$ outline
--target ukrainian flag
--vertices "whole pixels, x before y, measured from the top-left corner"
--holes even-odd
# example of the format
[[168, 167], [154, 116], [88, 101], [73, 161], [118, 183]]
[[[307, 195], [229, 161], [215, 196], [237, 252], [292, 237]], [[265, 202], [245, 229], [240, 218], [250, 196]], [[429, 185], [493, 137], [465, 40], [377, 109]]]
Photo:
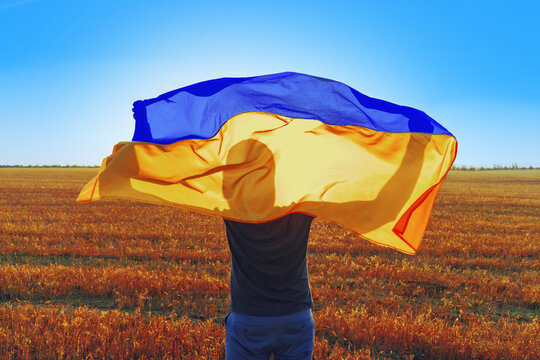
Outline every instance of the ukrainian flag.
[[426, 229], [436, 195], [456, 156], [457, 142], [451, 133], [423, 112], [369, 97], [340, 82], [298, 73], [288, 72], [247, 78], [223, 78], [194, 84], [151, 99], [134, 102], [135, 132], [132, 142], [118, 142], [110, 156], [104, 160], [98, 173], [82, 190], [77, 201], [86, 202], [106, 198], [120, 198], [159, 204], [176, 205], [204, 213], [244, 222], [266, 222], [293, 212], [302, 212], [340, 224], [354, 231], [367, 240], [411, 254], [416, 252]]

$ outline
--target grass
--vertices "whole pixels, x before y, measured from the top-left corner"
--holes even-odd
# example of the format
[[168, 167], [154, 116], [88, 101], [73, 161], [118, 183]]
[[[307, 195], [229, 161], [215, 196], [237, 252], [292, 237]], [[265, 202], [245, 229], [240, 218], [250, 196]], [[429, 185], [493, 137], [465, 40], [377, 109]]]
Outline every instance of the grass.
[[[222, 321], [228, 310], [229, 254], [222, 220], [177, 208], [114, 200], [85, 204], [74, 204], [78, 191], [98, 170], [90, 168], [1, 168], [0, 173], [0, 320], [0, 358], [12, 359], [83, 358], [152, 358], [219, 359], [224, 357], [224, 329]], [[411, 256], [371, 244], [346, 229], [318, 219], [313, 223], [308, 252], [308, 265], [315, 307], [314, 314], [317, 327], [314, 359], [490, 359], [537, 358], [540, 311], [540, 170], [498, 170], [494, 171], [451, 171], [440, 192], [425, 236], [417, 255]]]

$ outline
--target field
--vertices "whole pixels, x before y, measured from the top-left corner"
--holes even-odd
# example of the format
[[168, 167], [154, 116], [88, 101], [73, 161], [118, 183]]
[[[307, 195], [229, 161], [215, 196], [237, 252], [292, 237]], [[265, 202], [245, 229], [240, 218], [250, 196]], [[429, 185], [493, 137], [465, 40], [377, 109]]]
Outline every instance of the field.
[[[79, 189], [96, 173], [96, 169], [30, 169], [1, 168], [0, 176], [0, 359], [224, 359], [224, 318], [228, 311], [229, 254], [222, 220], [176, 208], [116, 200], [107, 200], [86, 204], [75, 204]], [[411, 256], [371, 244], [339, 226], [320, 220], [314, 220], [309, 246], [308, 265], [315, 307], [316, 339], [314, 359], [539, 359], [540, 354], [540, 170], [500, 170], [490, 171], [451, 172], [439, 193], [426, 235], [417, 255]]]

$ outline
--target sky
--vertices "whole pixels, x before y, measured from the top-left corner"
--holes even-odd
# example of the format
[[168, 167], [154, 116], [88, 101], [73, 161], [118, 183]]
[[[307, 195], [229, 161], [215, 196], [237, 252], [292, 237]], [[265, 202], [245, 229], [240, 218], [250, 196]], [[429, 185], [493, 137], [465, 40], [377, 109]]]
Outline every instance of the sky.
[[134, 129], [131, 104], [196, 82], [222, 77], [239, 77], [294, 71], [341, 81], [367, 95], [423, 110], [457, 137], [458, 145], [457, 166], [540, 166], [540, 20], [540, 3], [533, 1], [338, 1], [210, 1], [136, 1], [0, 0], [0, 165], [35, 165], [58, 164], [99, 165], [117, 142], [131, 140]]

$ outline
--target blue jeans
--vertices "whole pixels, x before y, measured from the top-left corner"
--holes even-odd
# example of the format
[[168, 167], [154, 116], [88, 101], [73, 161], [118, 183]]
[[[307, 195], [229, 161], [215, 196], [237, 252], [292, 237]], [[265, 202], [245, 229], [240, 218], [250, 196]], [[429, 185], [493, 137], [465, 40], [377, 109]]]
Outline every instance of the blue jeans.
[[226, 360], [254, 359], [269, 359], [273, 352], [275, 359], [300, 360], [311, 359], [314, 345], [314, 324], [311, 310], [308, 309], [291, 315], [266, 317], [245, 315], [231, 312], [226, 322]]

